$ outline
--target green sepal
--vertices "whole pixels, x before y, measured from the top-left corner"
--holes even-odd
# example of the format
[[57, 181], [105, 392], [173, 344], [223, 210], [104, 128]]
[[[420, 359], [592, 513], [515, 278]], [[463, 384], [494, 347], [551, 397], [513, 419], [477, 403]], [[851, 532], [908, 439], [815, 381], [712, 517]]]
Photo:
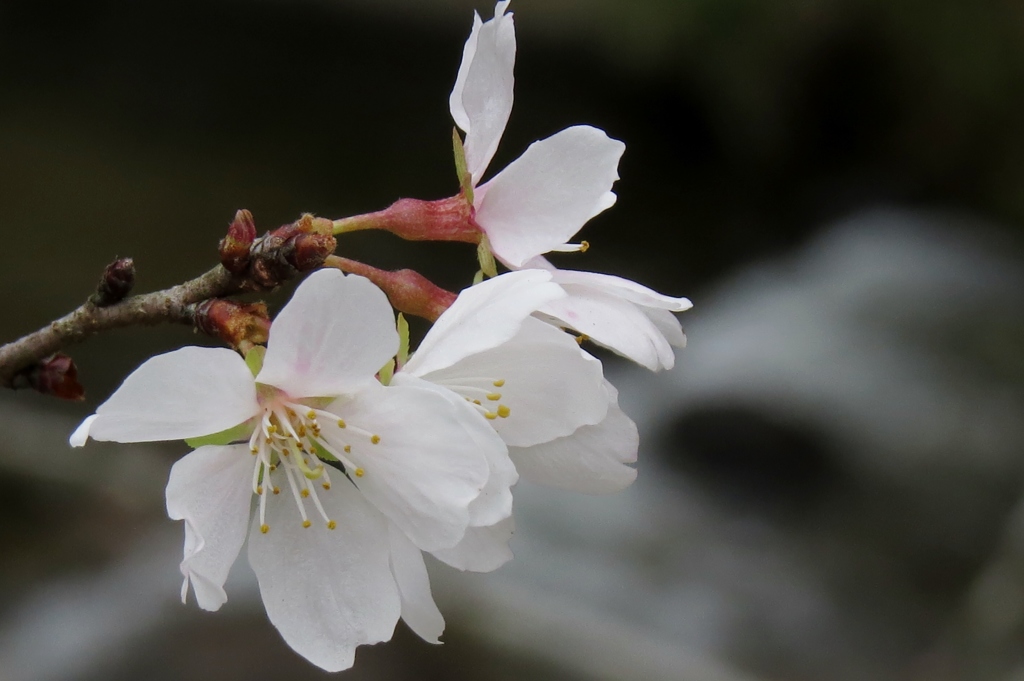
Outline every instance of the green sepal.
[[484, 278], [484, 274], [482, 270], [477, 270], [474, 276], [472, 284], [474, 286], [482, 282]]
[[245, 362], [254, 377], [257, 376], [262, 368], [266, 351], [266, 347], [258, 345], [254, 345], [245, 355]]
[[393, 377], [396, 364], [394, 359], [390, 359], [378, 372], [378, 377], [383, 385], [389, 385]]
[[410, 334], [408, 322], [402, 313], [399, 313], [397, 317], [397, 330], [399, 335], [400, 343], [397, 355], [397, 359], [396, 368], [399, 369], [407, 363], [409, 358], [410, 340]]
[[313, 441], [314, 453], [321, 460], [329, 462], [338, 462], [339, 460], [332, 454], [322, 446], [319, 442]]
[[247, 439], [251, 431], [251, 426], [246, 422], [220, 432], [208, 435], [185, 439], [186, 444], [193, 448], [210, 445], [224, 445], [241, 440]]
[[497, 276], [497, 269], [496, 262], [491, 251], [489, 241], [485, 235], [483, 235], [478, 245], [477, 252], [477, 256], [481, 272], [488, 277], [493, 277]]
[[468, 170], [462, 139], [459, 134], [457, 128], [453, 127], [453, 150], [456, 170], [462, 192], [469, 204], [472, 205], [474, 200], [472, 177]]

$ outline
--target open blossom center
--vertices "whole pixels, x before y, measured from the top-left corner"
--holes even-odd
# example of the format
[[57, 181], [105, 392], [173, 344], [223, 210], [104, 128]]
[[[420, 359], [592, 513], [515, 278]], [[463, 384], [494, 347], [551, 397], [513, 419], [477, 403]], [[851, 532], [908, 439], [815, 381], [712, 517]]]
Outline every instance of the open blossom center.
[[[302, 527], [309, 528], [312, 524], [306, 507], [309, 502], [330, 529], [335, 529], [338, 523], [327, 515], [318, 495], [317, 486], [328, 492], [332, 485], [325, 461], [337, 466], [350, 481], [365, 476], [364, 469], [352, 462], [352, 448], [380, 444], [380, 436], [347, 423], [337, 415], [291, 399], [279, 391], [261, 385], [259, 400], [264, 410], [249, 439], [249, 450], [255, 458], [252, 479], [253, 493], [259, 496], [260, 532], [267, 533], [270, 529], [266, 522], [266, 508], [269, 496], [281, 494], [283, 487], [287, 487], [298, 509]], [[330, 424], [334, 433], [345, 433], [340, 438], [336, 434], [329, 443], [322, 436], [323, 424]]]

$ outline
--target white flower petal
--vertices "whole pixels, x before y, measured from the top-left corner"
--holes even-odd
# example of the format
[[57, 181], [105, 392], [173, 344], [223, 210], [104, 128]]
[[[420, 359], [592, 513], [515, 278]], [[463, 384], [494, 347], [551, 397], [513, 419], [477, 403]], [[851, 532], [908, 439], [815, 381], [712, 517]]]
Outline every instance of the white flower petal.
[[572, 336], [532, 317], [526, 320], [517, 335], [507, 343], [464, 359], [449, 368], [427, 375], [425, 379], [445, 385], [468, 384], [470, 378], [484, 376], [504, 380], [502, 387], [493, 387], [491, 397], [501, 396], [495, 400], [482, 400], [493, 413], [503, 404], [511, 410], [507, 417], [493, 419], [490, 423], [509, 446], [529, 446], [571, 434], [583, 425], [596, 424], [604, 418], [607, 408], [601, 362], [581, 350]]
[[443, 396], [456, 408], [468, 412], [464, 424], [468, 437], [475, 442], [477, 448], [487, 459], [489, 470], [487, 481], [480, 493], [469, 505], [469, 526], [488, 526], [508, 517], [512, 511], [512, 497], [511, 488], [518, 480], [518, 474], [508, 455], [504, 442], [487, 420], [460, 396], [440, 385], [400, 372], [394, 378], [392, 385], [417, 385], [434, 391]]
[[566, 284], [567, 297], [552, 302], [541, 308], [540, 313], [553, 318], [560, 324], [586, 335], [592, 340], [654, 371], [671, 368], [674, 364], [674, 354], [668, 341], [654, 321], [634, 304], [616, 296], [598, 290]]
[[407, 373], [418, 376], [450, 366], [465, 357], [497, 346], [512, 338], [529, 315], [547, 303], [567, 295], [562, 289], [550, 282], [552, 275], [541, 270], [526, 270], [504, 274], [463, 290], [453, 304], [437, 320], [403, 369]]
[[390, 523], [388, 532], [391, 552], [391, 569], [401, 597], [401, 617], [414, 632], [429, 643], [440, 643], [439, 637], [443, 634], [445, 622], [432, 597], [428, 576], [421, 552], [410, 541], [396, 526]]
[[474, 13], [474, 26], [464, 49], [463, 58], [449, 102], [452, 116], [459, 128], [467, 134], [464, 145], [467, 165], [474, 185], [479, 182], [496, 150], [510, 115], [513, 103], [514, 67], [516, 47], [513, 14], [504, 14], [510, 0], [496, 3], [494, 19], [482, 23], [479, 16]]
[[529, 448], [510, 448], [510, 453], [521, 475], [530, 481], [573, 491], [591, 494], [605, 494], [619, 491], [632, 483], [636, 476], [636, 470], [626, 464], [635, 462], [639, 440], [636, 426], [617, 405], [617, 392], [607, 383], [610, 402], [607, 416], [600, 424], [582, 427], [572, 435]]
[[170, 519], [185, 521], [185, 547], [180, 569], [186, 580], [181, 593], [184, 602], [189, 582], [195, 592], [198, 605], [205, 610], [216, 611], [228, 599], [222, 586], [244, 542], [248, 528], [252, 495], [251, 483], [253, 459], [245, 445], [199, 447], [172, 465], [166, 491], [166, 508]]
[[650, 308], [643, 309], [643, 311], [671, 345], [680, 348], [686, 348], [686, 337], [679, 321], [673, 313], [667, 310]]
[[366, 382], [397, 352], [399, 342], [393, 312], [385, 294], [367, 279], [332, 269], [324, 269], [313, 273], [297, 288], [291, 300], [276, 317], [272, 326], [263, 366], [255, 381], [277, 387], [293, 397], [334, 396], [354, 389]]
[[[469, 522], [469, 505], [480, 493], [488, 479], [489, 469], [486, 457], [470, 434], [478, 425], [469, 411], [455, 406], [443, 396], [423, 387], [402, 384], [384, 387], [377, 384], [367, 386], [351, 397], [338, 399], [326, 409], [339, 415], [351, 427], [341, 428], [332, 421], [321, 422], [323, 439], [338, 451], [348, 444], [352, 449], [345, 456], [364, 471], [364, 476], [353, 479], [366, 498], [393, 522], [423, 551], [451, 547], [460, 540]], [[380, 437], [374, 445], [367, 432]]]
[[552, 273], [554, 282], [563, 285], [575, 285], [601, 291], [610, 294], [641, 306], [680, 312], [692, 308], [692, 302], [684, 297], [673, 297], [661, 294], [636, 282], [617, 276], [593, 272], [559, 269], [555, 269], [544, 257], [531, 258], [523, 268], [533, 268], [544, 269]]
[[290, 647], [314, 664], [328, 671], [338, 671], [351, 667], [356, 646], [390, 640], [401, 611], [400, 596], [389, 566], [390, 545], [386, 520], [364, 500], [352, 486], [342, 480], [329, 491], [318, 494], [326, 513], [337, 522], [336, 530], [329, 530], [323, 522], [314, 522], [310, 528], [303, 528], [294, 504], [282, 496], [268, 499], [266, 520], [270, 528], [266, 534], [260, 533], [258, 516], [254, 519], [248, 549], [250, 562], [257, 576], [262, 597], [269, 617]]
[[509, 561], [514, 556], [507, 545], [514, 533], [514, 519], [510, 517], [491, 526], [468, 529], [462, 541], [452, 548], [432, 552], [435, 557], [449, 565], [461, 570], [479, 572], [490, 572]]
[[591, 218], [614, 204], [615, 195], [610, 188], [618, 178], [617, 165], [625, 147], [622, 142], [610, 138], [602, 131], [589, 126], [576, 126], [534, 143], [520, 157], [475, 192], [476, 221], [488, 236], [494, 255], [513, 268], [519, 268], [529, 259], [564, 244]]
[[141, 442], [182, 439], [207, 435], [231, 428], [253, 417], [259, 410], [253, 378], [243, 359], [236, 353], [226, 349], [187, 347], [149, 359], [129, 375], [115, 393], [97, 409], [95, 416], [85, 420], [71, 437], [72, 446], [82, 446], [88, 437], [98, 440], [122, 442]]

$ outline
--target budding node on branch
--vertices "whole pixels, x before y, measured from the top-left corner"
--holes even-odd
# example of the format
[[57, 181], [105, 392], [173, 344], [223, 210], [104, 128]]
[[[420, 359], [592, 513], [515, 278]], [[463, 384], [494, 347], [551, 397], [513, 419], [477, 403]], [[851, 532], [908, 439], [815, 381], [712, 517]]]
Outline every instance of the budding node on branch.
[[257, 233], [252, 215], [248, 210], [243, 209], [236, 211], [236, 216], [229, 227], [227, 235], [219, 244], [220, 263], [232, 274], [240, 275], [244, 273], [248, 267], [250, 258], [250, 250], [256, 238]]
[[270, 321], [266, 306], [262, 303], [245, 304], [221, 299], [212, 299], [199, 304], [195, 307], [194, 324], [198, 330], [215, 337], [236, 348], [241, 348], [266, 343], [269, 337]]
[[333, 221], [305, 214], [299, 220], [274, 230], [255, 243], [250, 250], [249, 274], [257, 288], [272, 289], [295, 275], [309, 272], [321, 266], [326, 258], [333, 253], [336, 247], [336, 240], [333, 235]]
[[132, 258], [119, 258], [107, 265], [101, 278], [96, 290], [88, 300], [97, 307], [106, 307], [117, 303], [124, 299], [132, 289], [135, 279], [135, 266]]
[[57, 397], [62, 399], [78, 401], [84, 399], [84, 387], [78, 382], [76, 365], [70, 357], [61, 353], [57, 353], [40, 361], [16, 375], [13, 381], [13, 388], [31, 388], [43, 394]]

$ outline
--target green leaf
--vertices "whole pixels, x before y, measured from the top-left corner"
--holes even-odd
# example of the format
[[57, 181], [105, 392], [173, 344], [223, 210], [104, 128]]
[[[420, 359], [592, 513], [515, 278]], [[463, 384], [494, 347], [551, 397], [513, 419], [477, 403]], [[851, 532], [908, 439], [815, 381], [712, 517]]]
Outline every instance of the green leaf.
[[209, 445], [225, 445], [234, 442], [247, 439], [251, 431], [251, 425], [246, 422], [220, 432], [208, 435], [185, 439], [186, 444], [193, 448]]

